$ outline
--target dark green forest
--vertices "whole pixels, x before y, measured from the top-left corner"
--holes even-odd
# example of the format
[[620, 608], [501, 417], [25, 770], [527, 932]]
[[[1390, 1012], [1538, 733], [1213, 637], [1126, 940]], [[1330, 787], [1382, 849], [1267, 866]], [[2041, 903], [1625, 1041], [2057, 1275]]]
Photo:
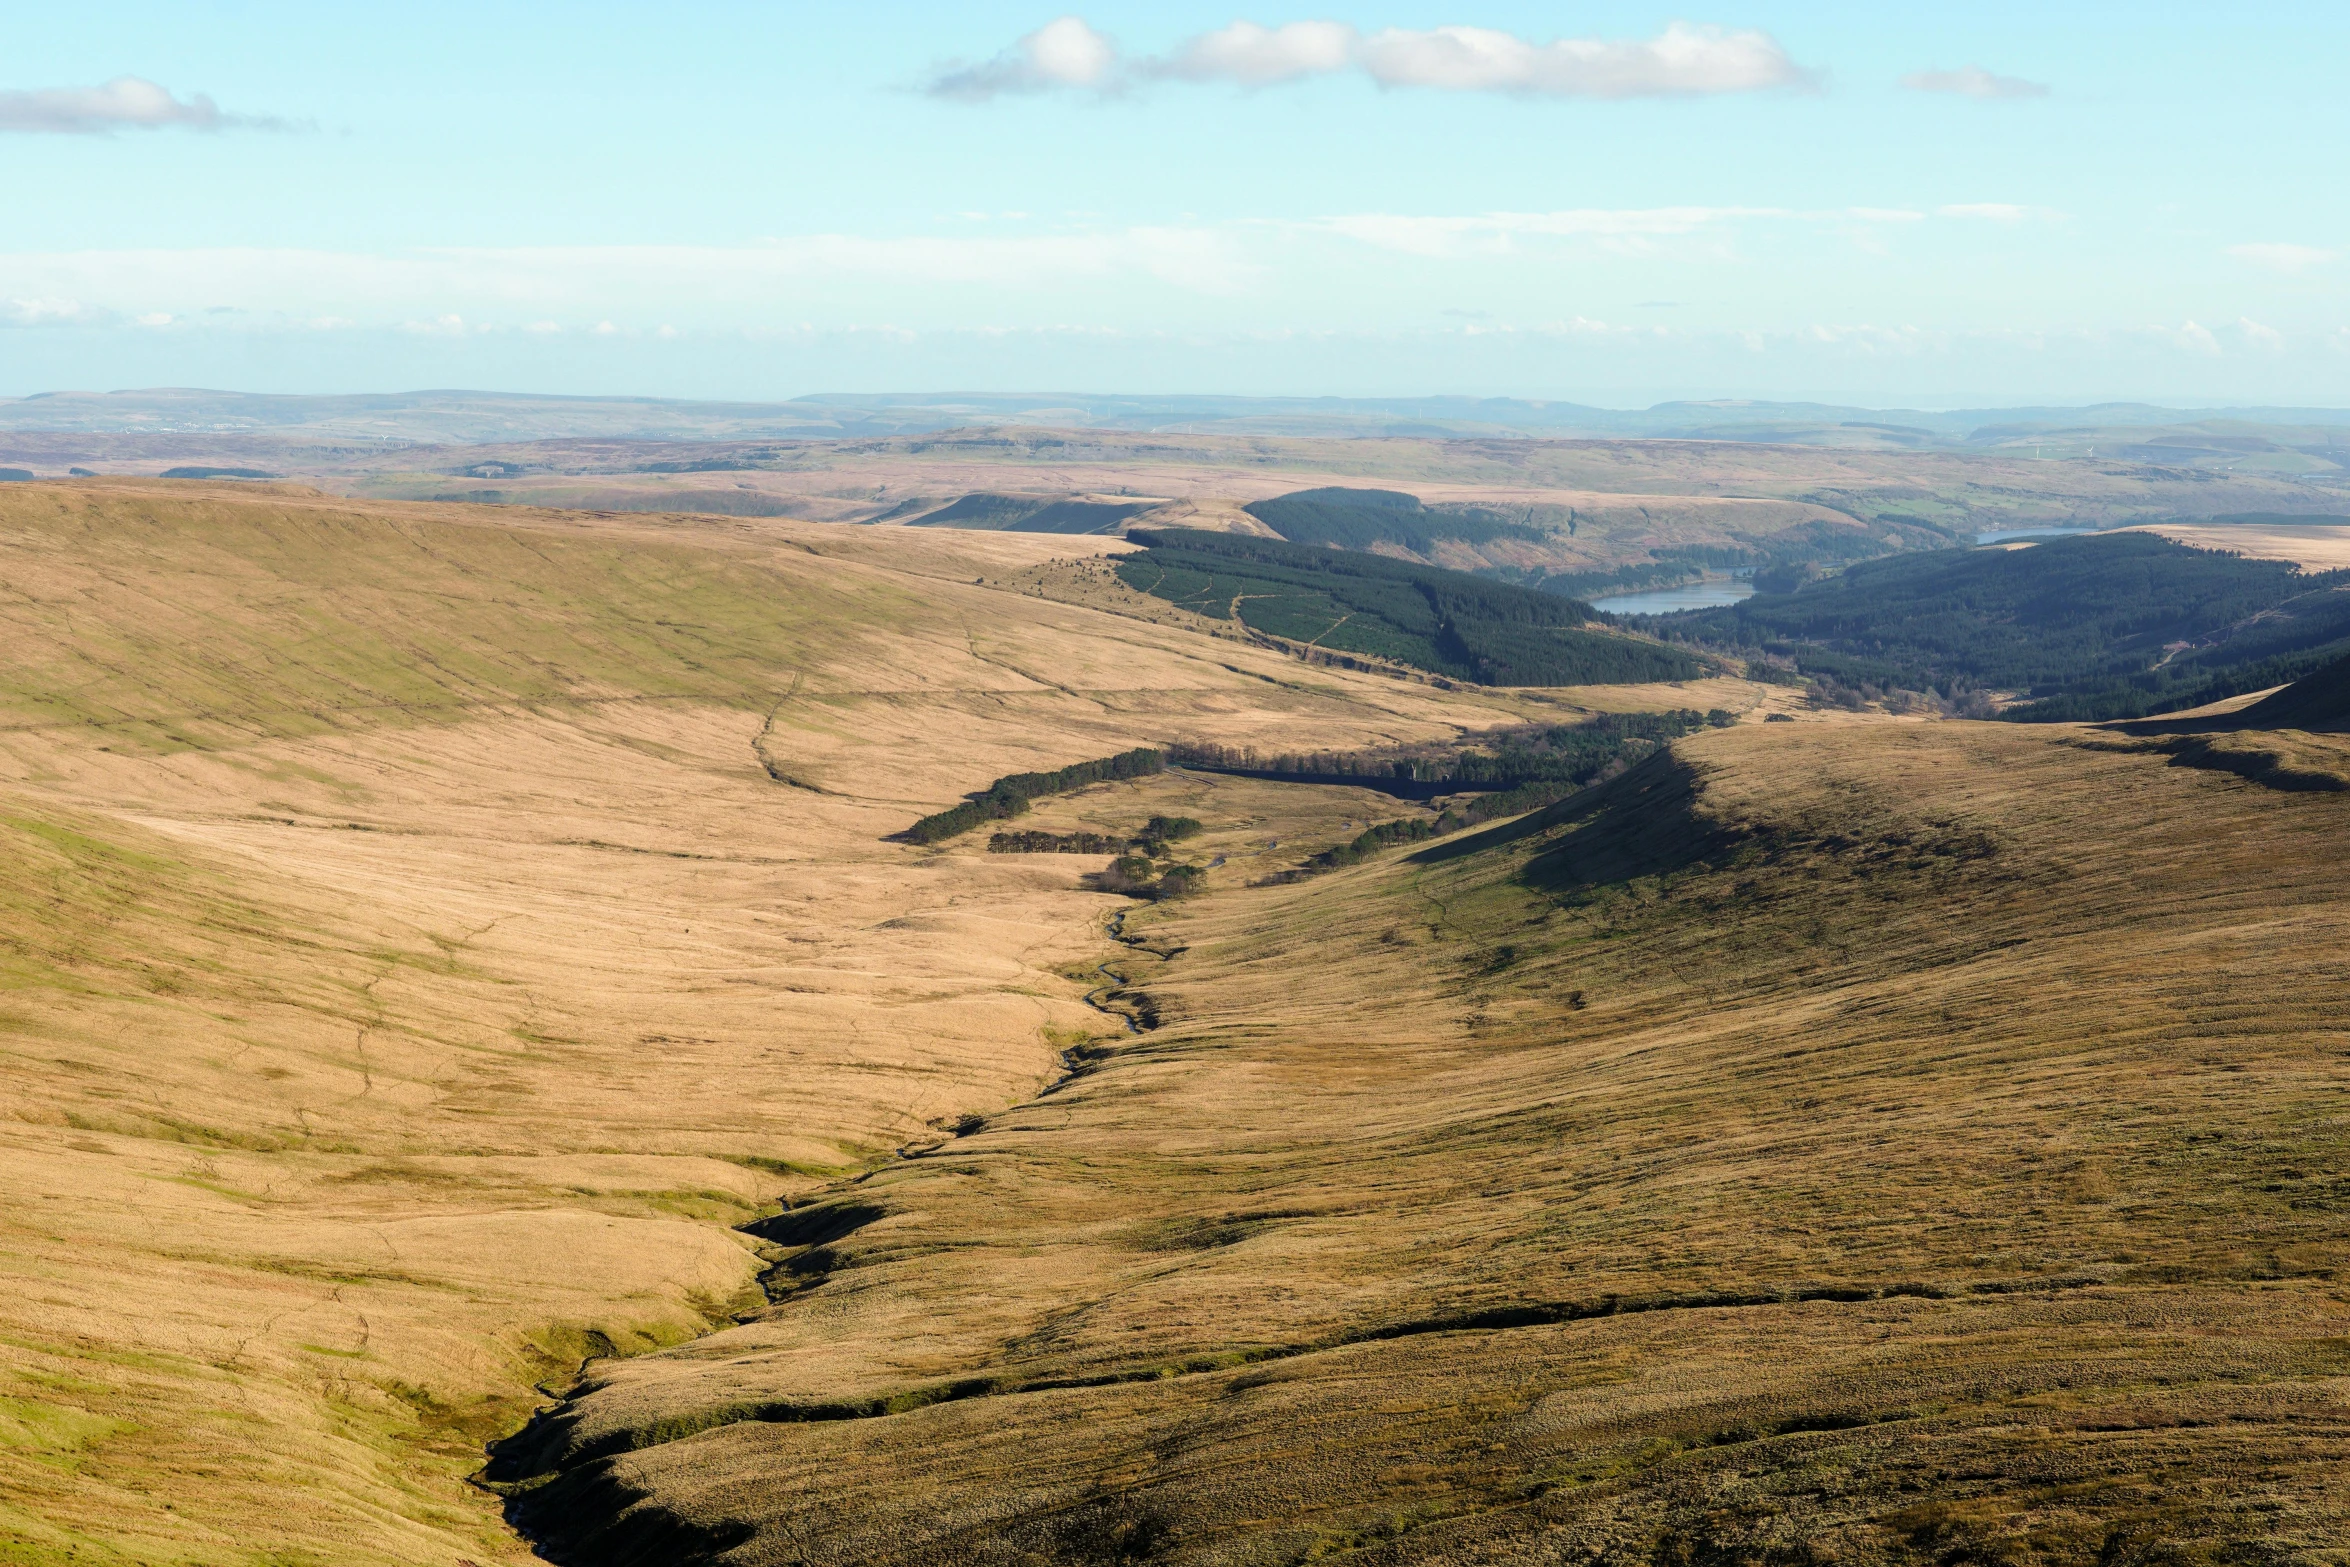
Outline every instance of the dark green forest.
[[1905, 554], [1862, 563], [1786, 594], [1762, 594], [1737, 605], [1649, 618], [1642, 622], [1672, 640], [1787, 660], [1801, 673], [1836, 687], [1928, 692], [1950, 699], [1978, 690], [2019, 691], [2032, 699], [2005, 716], [2029, 720], [2084, 720], [2134, 717], [2177, 710], [2298, 678], [2350, 649], [2350, 572], [2311, 574], [2284, 563], [2192, 549], [2152, 534], [2116, 533], [2046, 542], [2026, 549], [1985, 548]]
[[1375, 656], [1478, 684], [1539, 686], [1666, 681], [1693, 678], [1705, 666], [1688, 652], [1585, 627], [1593, 613], [1587, 604], [1462, 573], [1351, 551], [1209, 532], [1136, 530], [1129, 537], [1149, 547], [1118, 562], [1117, 573], [1128, 585], [1217, 619], [1237, 618], [1252, 629], [1323, 648]]
[[1148, 776], [1164, 770], [1164, 754], [1153, 748], [1139, 748], [1110, 757], [1075, 764], [1050, 772], [1013, 774], [997, 779], [987, 789], [973, 793], [962, 804], [925, 817], [895, 836], [919, 844], [934, 844], [972, 830], [990, 821], [1007, 819], [1027, 813], [1032, 799], [1067, 792], [1098, 782]]

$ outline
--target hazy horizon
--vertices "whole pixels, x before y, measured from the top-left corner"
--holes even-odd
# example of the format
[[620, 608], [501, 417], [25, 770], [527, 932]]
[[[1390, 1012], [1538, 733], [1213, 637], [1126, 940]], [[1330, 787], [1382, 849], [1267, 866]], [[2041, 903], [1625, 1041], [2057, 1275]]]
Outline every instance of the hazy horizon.
[[1206, 5], [1009, 6], [582, 8], [560, 29], [519, 5], [423, 6], [390, 28], [372, 17], [261, 3], [229, 26], [148, 0], [23, 19], [0, 101], [18, 197], [0, 263], [0, 394], [78, 387], [226, 386], [285, 394], [405, 386], [776, 401], [825, 388], [1116, 386], [1148, 395], [1518, 396], [1622, 408], [1723, 397], [1887, 407], [2143, 401], [2197, 406], [2350, 404], [2350, 238], [2330, 201], [2343, 113], [2327, 64], [2350, 45], [2350, 15], [2303, 2], [2268, 9], [2258, 26], [2177, 2], [2141, 8], [2123, 28], [2093, 10], [1994, 4], [1923, 16], [1820, 0], [1748, 0], [1728, 9], [1601, 3], [1565, 16], [1528, 0], [1241, 15]]

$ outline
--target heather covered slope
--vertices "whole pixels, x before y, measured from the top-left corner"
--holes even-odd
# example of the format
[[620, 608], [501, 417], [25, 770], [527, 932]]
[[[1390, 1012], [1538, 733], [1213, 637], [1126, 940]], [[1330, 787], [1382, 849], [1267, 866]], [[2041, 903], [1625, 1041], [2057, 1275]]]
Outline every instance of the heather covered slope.
[[1525, 715], [1512, 701], [1324, 670], [1228, 641], [977, 586], [1088, 542], [354, 503], [294, 492], [97, 483], [9, 486], [0, 499], [0, 1429], [0, 1557], [14, 1563], [326, 1564], [523, 1560], [491, 1497], [466, 1484], [488, 1439], [513, 1429], [586, 1359], [681, 1341], [764, 1301], [756, 1280], [778, 1251], [734, 1227], [962, 1118], [1026, 1098], [1057, 1069], [1056, 1039], [1093, 1017], [1064, 966], [1100, 961], [1099, 917], [1121, 901], [1079, 887], [1080, 863], [921, 855], [882, 839], [986, 777], [1094, 757], [1179, 732], [1240, 744], [1296, 733], [1337, 745], [1424, 738]]
[[2350, 1044], [2336, 1002], [2350, 970], [2349, 805], [2009, 725], [1757, 725], [1700, 737], [1543, 816], [1290, 887], [1224, 893], [1127, 917], [1121, 1005], [1156, 1027], [1103, 1040], [1066, 1085], [762, 1230], [789, 1250], [761, 1319], [674, 1352], [596, 1367], [568, 1407], [504, 1451], [517, 1514], [564, 1563], [1826, 1561], [2335, 1562], [2350, 1533], [2338, 1473], [2350, 1449], [2344, 1262]]

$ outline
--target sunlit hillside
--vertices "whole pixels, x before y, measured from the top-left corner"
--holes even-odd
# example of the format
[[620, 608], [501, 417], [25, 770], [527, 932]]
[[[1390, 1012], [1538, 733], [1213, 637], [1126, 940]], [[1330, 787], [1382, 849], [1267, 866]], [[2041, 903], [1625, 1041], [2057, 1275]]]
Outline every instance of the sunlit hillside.
[[2347, 805], [2011, 725], [1750, 726], [1695, 740], [1545, 814], [1303, 884], [1130, 914], [1111, 996], [1155, 1027], [1105, 1030], [1071, 1082], [760, 1230], [791, 1250], [771, 1309], [687, 1351], [598, 1366], [567, 1408], [503, 1450], [520, 1517], [562, 1562], [1619, 1562], [2323, 1560], [2345, 1531], [2344, 1122]]
[[1060, 967], [1098, 960], [1110, 897], [1078, 890], [1075, 863], [916, 855], [881, 839], [986, 776], [1198, 729], [1204, 738], [1384, 743], [1515, 716], [1522, 701], [1307, 667], [1271, 651], [978, 586], [1067, 543], [750, 524], [739, 531], [543, 514], [351, 505], [300, 493], [13, 485], [0, 499], [0, 1044], [6, 1059], [0, 1163], [11, 1287], [0, 1307], [0, 1534], [15, 1561], [433, 1562], [518, 1556], [492, 1496], [466, 1484], [491, 1440], [593, 1357], [681, 1341], [764, 1299], [756, 1279], [779, 1250], [733, 1227], [962, 1118], [1025, 1100], [1057, 1070], [1056, 1040], [1095, 1016]]

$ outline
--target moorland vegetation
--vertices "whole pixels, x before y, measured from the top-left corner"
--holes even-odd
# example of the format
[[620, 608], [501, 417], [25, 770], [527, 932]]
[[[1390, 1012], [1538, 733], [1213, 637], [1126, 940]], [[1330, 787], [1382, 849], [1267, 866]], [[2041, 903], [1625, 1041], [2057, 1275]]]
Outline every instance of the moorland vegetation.
[[[10, 487], [0, 524], [0, 1215], [0, 1554], [29, 1566], [522, 1563], [481, 1486], [497, 1486], [531, 1547], [570, 1567], [1300, 1567], [1485, 1567], [1559, 1559], [1613, 1567], [2332, 1567], [2349, 1537], [2343, 1068], [2350, 795], [2292, 783], [2350, 765], [2340, 672], [2317, 672], [2241, 736], [1787, 716], [1787, 692], [1716, 676], [1706, 687], [1523, 692], [1312, 667], [1178, 613], [1150, 622], [995, 587], [1094, 539], [375, 505], [292, 491], [97, 483]], [[992, 775], [957, 811], [1126, 846], [1108, 868], [887, 833]]]
[[1545, 533], [1513, 521], [1490, 509], [1472, 506], [1430, 507], [1415, 495], [1391, 490], [1326, 487], [1300, 491], [1249, 504], [1243, 509], [1288, 542], [1367, 552], [1384, 543], [1424, 557], [1434, 554], [1441, 540], [1478, 545], [1506, 539], [1540, 542]]
[[[1299, 668], [1275, 652], [973, 585], [1099, 545], [1005, 534], [598, 516], [347, 501], [286, 487], [100, 480], [11, 486], [0, 500], [0, 1319], [0, 1557], [17, 1567], [174, 1563], [174, 1567], [438, 1567], [530, 1561], [474, 1475], [486, 1441], [518, 1426], [583, 1364], [687, 1340], [763, 1304], [774, 1245], [735, 1227], [1035, 1092], [1097, 1013], [1062, 970], [1103, 960], [1099, 919], [1124, 901], [1081, 887], [1082, 864], [908, 848], [884, 836], [981, 780], [1122, 753], [1169, 731], [1342, 748], [1527, 720], [1542, 708], [1514, 696]], [[1121, 799], [1104, 833], [1202, 810], [1215, 785], [1160, 775], [1094, 786]], [[1343, 835], [1341, 791], [1293, 791], [1266, 814], [1301, 849]]]
[[1150, 502], [1115, 502], [974, 492], [910, 520], [913, 526], [991, 529], [1020, 532], [1078, 535], [1114, 534], [1127, 519], [1150, 508]]
[[2334, 1562], [2350, 1530], [2342, 1291], [2347, 1144], [2333, 1104], [2347, 1040], [2334, 1016], [2350, 913], [2332, 866], [2350, 847], [2350, 806], [2033, 728], [1983, 724], [1802, 724], [1704, 731], [1550, 810], [1420, 847], [1399, 845], [1298, 883], [1159, 904], [1125, 918], [1109, 996], [1143, 1031], [1098, 1033], [1053, 1090], [793, 1212], [790, 1291], [690, 1352], [597, 1364], [567, 1404], [499, 1451], [518, 1519], [574, 1567], [723, 1562], [1489, 1567], [1520, 1562], [2168, 1567]]

